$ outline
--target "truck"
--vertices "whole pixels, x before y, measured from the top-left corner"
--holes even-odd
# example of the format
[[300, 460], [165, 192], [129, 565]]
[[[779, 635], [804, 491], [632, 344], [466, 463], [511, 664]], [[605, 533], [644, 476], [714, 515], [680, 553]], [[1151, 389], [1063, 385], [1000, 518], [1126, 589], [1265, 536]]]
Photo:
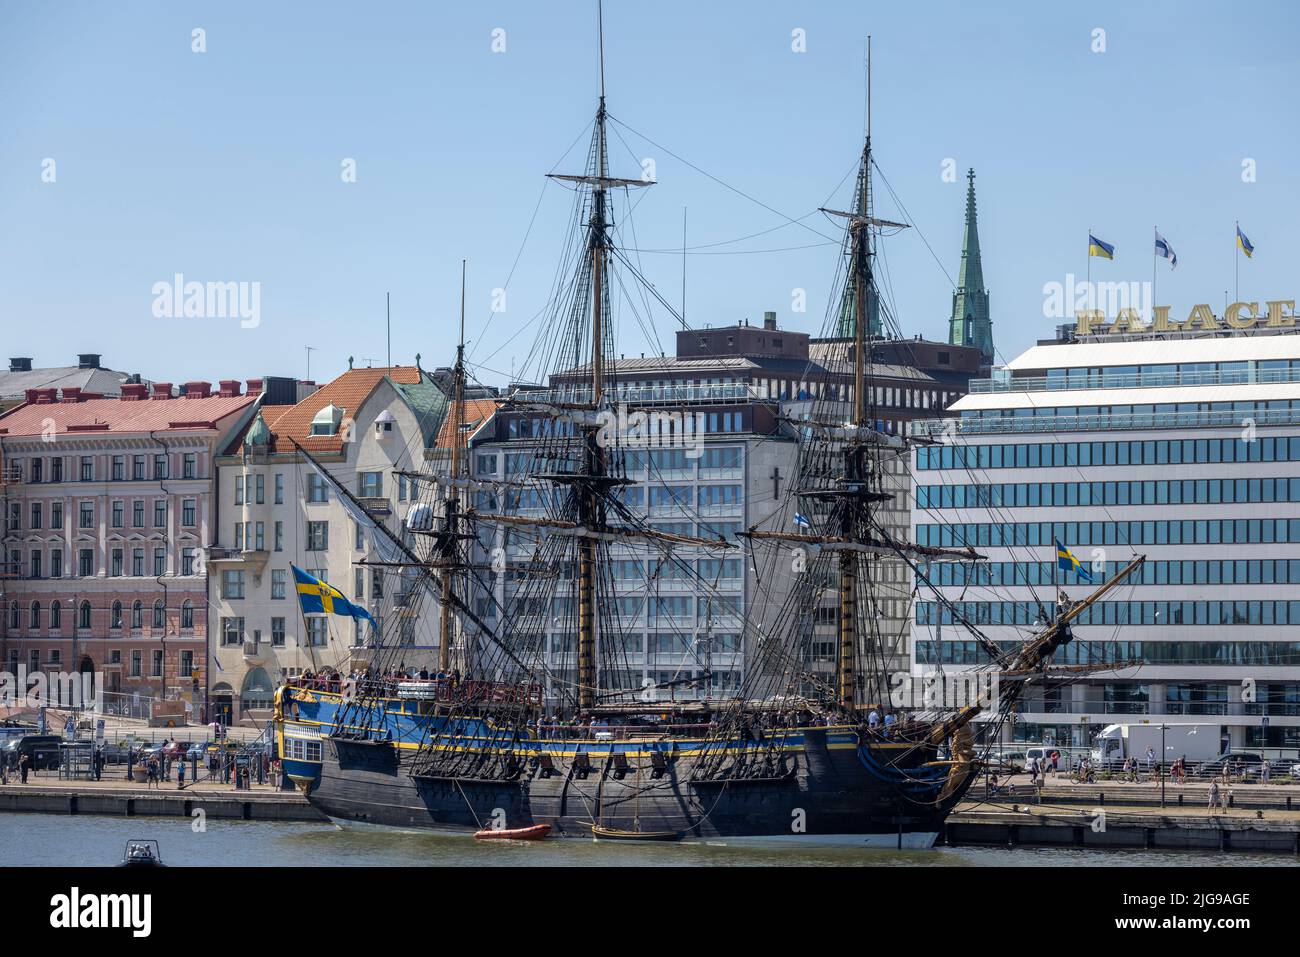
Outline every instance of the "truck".
[[1216, 759], [1221, 753], [1221, 731], [1219, 725], [1203, 724], [1166, 724], [1162, 727], [1159, 723], [1109, 724], [1093, 738], [1092, 763], [1102, 767], [1119, 765], [1128, 757], [1137, 758], [1142, 767], [1146, 767], [1148, 748], [1153, 753], [1157, 764], [1162, 762], [1162, 735], [1164, 752], [1163, 761], [1167, 763], [1185, 757], [1190, 764]]

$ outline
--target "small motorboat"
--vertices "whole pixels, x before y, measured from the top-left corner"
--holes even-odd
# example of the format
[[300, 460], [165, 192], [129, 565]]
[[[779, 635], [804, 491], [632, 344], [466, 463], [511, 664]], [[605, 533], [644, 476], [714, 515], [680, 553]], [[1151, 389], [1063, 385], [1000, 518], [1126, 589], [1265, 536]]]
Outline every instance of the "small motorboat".
[[158, 868], [167, 866], [162, 862], [158, 842], [151, 839], [134, 839], [127, 842], [122, 861], [116, 866], [135, 868]]
[[550, 833], [553, 827], [549, 824], [539, 824], [528, 827], [508, 829], [483, 829], [474, 833], [474, 839], [479, 840], [512, 840], [535, 841], [545, 839]]
[[597, 840], [624, 841], [670, 842], [681, 840], [684, 835], [681, 831], [655, 831], [627, 830], [595, 825], [591, 825], [593, 838]]

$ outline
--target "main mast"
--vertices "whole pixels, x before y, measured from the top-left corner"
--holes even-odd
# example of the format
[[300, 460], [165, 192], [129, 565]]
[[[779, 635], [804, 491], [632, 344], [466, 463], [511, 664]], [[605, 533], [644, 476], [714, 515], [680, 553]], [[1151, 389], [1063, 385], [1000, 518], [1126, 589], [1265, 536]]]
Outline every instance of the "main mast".
[[462, 278], [460, 324], [456, 363], [453, 378], [452, 417], [453, 432], [450, 462], [450, 481], [447, 488], [443, 558], [446, 563], [442, 575], [439, 658], [439, 670], [445, 673], [451, 669], [451, 650], [454, 634], [454, 617], [449, 613], [453, 603], [453, 570], [458, 537], [459, 485], [462, 469], [462, 453], [461, 444], [463, 437], [465, 372], [464, 365], [464, 331], [466, 262], [462, 259]]

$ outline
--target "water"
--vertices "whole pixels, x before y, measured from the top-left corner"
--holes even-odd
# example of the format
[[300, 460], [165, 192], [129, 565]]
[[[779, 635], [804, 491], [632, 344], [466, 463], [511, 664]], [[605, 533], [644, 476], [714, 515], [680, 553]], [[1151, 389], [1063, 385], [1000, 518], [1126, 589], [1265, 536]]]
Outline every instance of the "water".
[[0, 814], [0, 866], [108, 866], [120, 861], [125, 842], [133, 838], [157, 838], [166, 864], [184, 866], [864, 866], [1104, 866], [1197, 867], [1238, 865], [1297, 866], [1296, 857], [1284, 854], [1150, 851], [1110, 851], [1069, 848], [941, 848], [929, 851], [886, 851], [849, 848], [741, 848], [718, 844], [629, 845], [558, 839], [539, 843], [477, 842], [468, 836], [369, 830], [341, 830], [325, 823], [209, 821], [205, 832], [194, 833], [189, 820], [172, 818], [77, 816], [45, 814]]

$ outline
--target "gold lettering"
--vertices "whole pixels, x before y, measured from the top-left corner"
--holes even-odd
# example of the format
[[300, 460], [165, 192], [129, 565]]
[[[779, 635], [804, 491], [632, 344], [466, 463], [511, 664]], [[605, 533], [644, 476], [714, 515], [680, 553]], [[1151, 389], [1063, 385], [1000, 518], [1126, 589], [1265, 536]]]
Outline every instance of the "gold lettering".
[[[1239, 301], [1231, 304], [1225, 310], [1225, 320], [1230, 327], [1236, 329], [1250, 329], [1254, 324], [1258, 315], [1258, 302], [1243, 302]], [[1248, 312], [1244, 318], [1241, 314], [1244, 310]]]
[[1081, 310], [1076, 313], [1076, 335], [1087, 335], [1105, 332], [1105, 320], [1104, 313], [1100, 310]]
[[[1292, 326], [1295, 322], [1295, 300], [1290, 300], [1265, 301], [1268, 317], [1266, 325], [1270, 327]], [[1284, 306], [1290, 312], [1283, 312]]]
[[1177, 331], [1181, 328], [1181, 324], [1177, 322], [1169, 323], [1170, 306], [1156, 306], [1152, 308], [1154, 313], [1151, 330], [1154, 332], [1164, 332]]
[[1216, 331], [1220, 328], [1217, 319], [1208, 304], [1198, 304], [1193, 307], [1188, 318], [1183, 325], [1183, 331], [1191, 331], [1198, 322], [1204, 331]]
[[1145, 332], [1146, 330], [1136, 309], [1129, 307], [1122, 308], [1108, 331], [1115, 334], [1123, 332]]

